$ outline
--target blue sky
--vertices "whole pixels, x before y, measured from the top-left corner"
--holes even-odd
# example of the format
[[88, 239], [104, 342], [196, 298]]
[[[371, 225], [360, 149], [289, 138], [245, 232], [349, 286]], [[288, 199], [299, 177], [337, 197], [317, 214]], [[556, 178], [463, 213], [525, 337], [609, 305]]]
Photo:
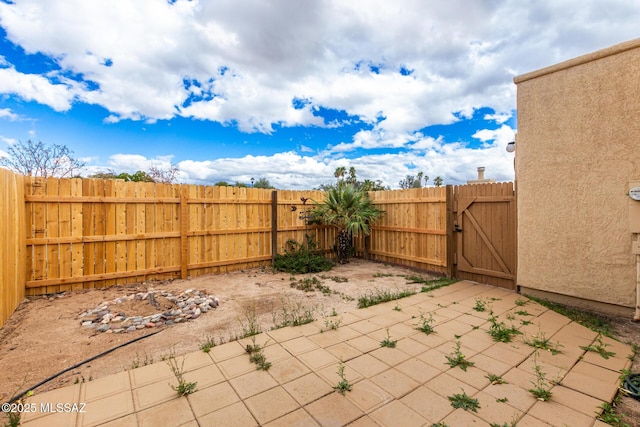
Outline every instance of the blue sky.
[[431, 178], [440, 175], [448, 185], [475, 178], [477, 166], [486, 166], [486, 176], [498, 180], [513, 180], [513, 155], [503, 149], [517, 131], [515, 76], [639, 37], [640, 9], [627, 0], [544, 0], [525, 2], [516, 0], [382, 1], [340, 1], [296, 0], [262, 1], [70, 0], [0, 0], [0, 156], [6, 155], [10, 145], [29, 139], [66, 145], [87, 164], [85, 175], [100, 171], [126, 171], [178, 165], [180, 182], [207, 184], [221, 180], [248, 183], [251, 177], [266, 178], [279, 189], [308, 189], [332, 181], [337, 166], [355, 166], [360, 178], [379, 179], [394, 189], [405, 175], [422, 171]]

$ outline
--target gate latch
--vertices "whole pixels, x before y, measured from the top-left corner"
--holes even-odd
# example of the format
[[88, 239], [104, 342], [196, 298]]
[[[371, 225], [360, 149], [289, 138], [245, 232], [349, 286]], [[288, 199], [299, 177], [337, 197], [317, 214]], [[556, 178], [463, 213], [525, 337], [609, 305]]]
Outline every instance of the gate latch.
[[461, 232], [463, 231], [461, 227], [460, 229], [460, 226], [456, 224], [454, 226], [454, 231], [457, 232]]

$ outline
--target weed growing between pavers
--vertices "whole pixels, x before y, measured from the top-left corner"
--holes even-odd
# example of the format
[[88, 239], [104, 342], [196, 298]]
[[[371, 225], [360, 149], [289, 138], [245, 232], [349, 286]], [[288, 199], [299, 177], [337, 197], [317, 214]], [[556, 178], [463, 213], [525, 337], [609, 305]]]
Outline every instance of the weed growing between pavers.
[[352, 391], [352, 386], [347, 379], [344, 372], [345, 370], [345, 365], [341, 358], [338, 368], [337, 373], [340, 378], [340, 380], [337, 385], [333, 387], [336, 391], [344, 396], [347, 391]]
[[403, 291], [397, 290], [395, 291], [376, 288], [376, 289], [368, 291], [363, 295], [358, 298], [358, 308], [365, 308], [382, 303], [391, 301], [411, 296], [416, 294], [418, 292], [407, 289]]
[[256, 370], [262, 370], [267, 371], [271, 366], [271, 362], [266, 361], [266, 357], [264, 354], [264, 349], [269, 341], [265, 342], [264, 346], [259, 346], [261, 345], [257, 344], [256, 345], [255, 336], [251, 336], [252, 344], [248, 344], [244, 350], [249, 354], [250, 362], [256, 364]]
[[608, 358], [613, 357], [617, 353], [606, 350], [606, 347], [609, 347], [610, 345], [603, 342], [602, 338], [602, 334], [598, 334], [595, 340], [591, 345], [587, 346], [580, 346], [581, 349], [592, 352], [595, 352], [605, 359], [610, 359]]
[[548, 351], [553, 355], [561, 353], [561, 350], [558, 348], [563, 346], [560, 342], [552, 343], [550, 339], [545, 337], [545, 333], [541, 330], [539, 330], [538, 334], [534, 334], [530, 339], [525, 339], [525, 343], [532, 347]]
[[474, 366], [474, 362], [467, 360], [465, 355], [460, 350], [461, 346], [461, 342], [458, 340], [455, 348], [451, 354], [445, 356], [448, 362], [444, 363], [452, 367], [459, 366], [462, 370], [466, 372], [468, 367]]
[[387, 338], [383, 339], [380, 344], [382, 346], [380, 347], [395, 348], [397, 344], [397, 340], [392, 340], [390, 336], [389, 329], [388, 327], [386, 330], [387, 334]]
[[537, 364], [537, 355], [534, 357], [536, 381], [531, 381], [534, 387], [528, 390], [532, 394], [540, 401], [547, 401], [551, 398], [552, 394], [551, 390], [552, 384], [546, 380], [547, 373], [543, 372], [541, 366]]
[[496, 315], [495, 317], [492, 310], [489, 312], [490, 316], [489, 321], [491, 325], [488, 332], [495, 342], [511, 342], [513, 336], [517, 335], [522, 333], [512, 325], [508, 328], [504, 322], [498, 322]]
[[492, 385], [506, 384], [507, 383], [501, 376], [493, 374], [489, 374], [486, 377], [490, 382]]
[[462, 393], [451, 395], [453, 396], [448, 396], [449, 401], [450, 401], [453, 408], [458, 409], [462, 409], [468, 411], [477, 412], [480, 406], [478, 399], [472, 398], [466, 394], [463, 389]]
[[429, 318], [425, 318], [423, 313], [420, 316], [420, 320], [415, 329], [416, 329], [428, 335], [435, 332], [433, 327], [432, 325], [434, 321], [433, 317], [431, 313], [429, 313]]
[[337, 330], [342, 322], [342, 318], [332, 319], [325, 318], [324, 324], [326, 329], [321, 329], [321, 333], [325, 331], [326, 330]]
[[177, 392], [179, 396], [183, 397], [188, 395], [196, 391], [197, 382], [187, 382], [184, 378], [184, 365], [185, 357], [183, 357], [180, 366], [175, 357], [174, 349], [171, 349], [166, 361], [179, 384], [176, 386], [169, 384], [172, 389]]
[[482, 298], [475, 298], [475, 304], [473, 308], [475, 311], [480, 312], [484, 312], [486, 309], [486, 301]]

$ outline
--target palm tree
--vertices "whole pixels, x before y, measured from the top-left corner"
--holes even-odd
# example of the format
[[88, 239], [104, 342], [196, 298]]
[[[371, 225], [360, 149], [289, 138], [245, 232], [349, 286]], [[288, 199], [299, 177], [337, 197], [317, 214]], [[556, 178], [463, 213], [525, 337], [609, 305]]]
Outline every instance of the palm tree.
[[337, 243], [338, 261], [343, 264], [348, 261], [351, 247], [351, 236], [356, 236], [360, 233], [370, 235], [369, 223], [381, 217], [384, 212], [372, 203], [365, 192], [357, 189], [352, 185], [343, 185], [330, 188], [326, 191], [324, 202], [320, 203], [316, 202], [316, 206], [312, 214], [326, 224], [334, 226], [338, 229]]

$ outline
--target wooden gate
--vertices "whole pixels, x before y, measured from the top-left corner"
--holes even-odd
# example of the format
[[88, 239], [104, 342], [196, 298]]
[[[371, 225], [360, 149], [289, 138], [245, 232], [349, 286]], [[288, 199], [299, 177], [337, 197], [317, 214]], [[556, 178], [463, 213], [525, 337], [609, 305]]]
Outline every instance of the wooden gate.
[[471, 280], [515, 290], [516, 276], [516, 252], [517, 248], [516, 231], [516, 201], [513, 183], [503, 183], [473, 184], [454, 187], [453, 220], [454, 265], [453, 274], [456, 278]]

